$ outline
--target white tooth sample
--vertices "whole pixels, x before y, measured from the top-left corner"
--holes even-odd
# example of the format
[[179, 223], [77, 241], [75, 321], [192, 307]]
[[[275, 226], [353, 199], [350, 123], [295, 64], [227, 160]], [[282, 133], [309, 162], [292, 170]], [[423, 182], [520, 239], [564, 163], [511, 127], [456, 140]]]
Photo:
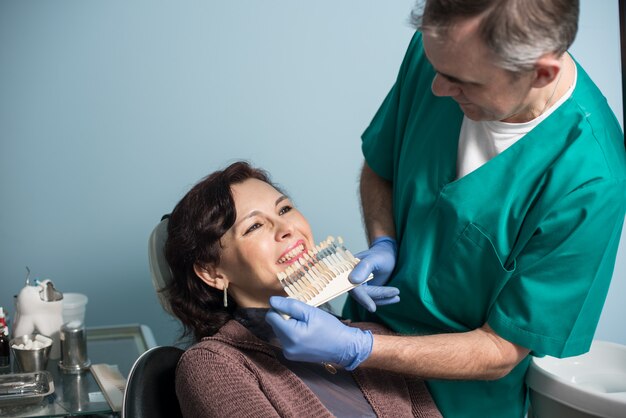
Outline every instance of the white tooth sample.
[[334, 264], [332, 265], [337, 268], [340, 272], [344, 272], [348, 270], [347, 269], [344, 262], [337, 256], [338, 255], [334, 253], [329, 256], [330, 261]]
[[321, 261], [333, 274], [333, 278], [339, 274], [341, 272], [334, 266], [333, 266], [331, 261], [327, 257], [321, 260]]
[[318, 253], [316, 258], [317, 258], [316, 268], [317, 268], [322, 272], [324, 272], [324, 275], [328, 282], [332, 281], [336, 274], [328, 265], [326, 258], [326, 256], [320, 252], [321, 253]]
[[304, 255], [305, 260], [309, 263], [310, 267], [309, 267], [312, 273], [315, 277], [317, 281], [322, 283], [321, 285], [323, 286], [329, 283], [330, 279], [320, 267], [319, 262], [310, 250], [309, 253]]
[[300, 260], [296, 260], [294, 263], [294, 269], [299, 278], [299, 283], [307, 290], [312, 286], [308, 278], [305, 273], [305, 271], [302, 267]]
[[304, 299], [309, 300], [314, 296], [307, 292], [306, 288], [301, 284], [297, 272], [290, 266], [287, 270], [291, 279], [291, 282], [297, 293]]
[[321, 290], [314, 286], [312, 279], [308, 274], [306, 270], [300, 266], [298, 273], [300, 276], [300, 282], [310, 296], [313, 297], [319, 293]]
[[316, 269], [321, 273], [324, 278], [326, 282], [326, 284], [328, 284], [332, 281], [335, 276], [335, 274], [327, 265], [324, 261], [320, 259], [316, 264]]
[[327, 264], [323, 259], [319, 259], [317, 265], [317, 267], [320, 271], [324, 273], [324, 277], [326, 278], [329, 283], [333, 280], [335, 276], [335, 272], [331, 270]]
[[299, 258], [298, 263], [303, 267], [301, 267], [305, 277], [309, 283], [315, 290], [314, 289], [315, 294], [319, 293], [323, 288], [323, 286], [319, 284], [317, 278], [314, 276], [304, 260]]
[[298, 294], [299, 293], [299, 289], [294, 285], [294, 283], [292, 275], [293, 271], [290, 266], [285, 271], [285, 276], [286, 274], [285, 281], [288, 287], [289, 287], [294, 294]]
[[281, 272], [279, 273], [278, 274], [278, 278], [283, 288], [288, 295], [288, 296], [292, 297], [296, 297], [296, 296], [292, 291], [290, 287], [286, 284], [285, 280], [287, 276], [285, 272]]
[[301, 280], [300, 281], [305, 288], [308, 294], [312, 296], [313, 297], [319, 293], [319, 289], [318, 289], [314, 286], [309, 278], [308, 274], [302, 268], [299, 272]]
[[345, 247], [340, 247], [339, 250], [341, 254], [343, 259], [345, 259], [348, 264], [349, 264], [351, 269], [355, 267], [359, 260], [354, 257]]

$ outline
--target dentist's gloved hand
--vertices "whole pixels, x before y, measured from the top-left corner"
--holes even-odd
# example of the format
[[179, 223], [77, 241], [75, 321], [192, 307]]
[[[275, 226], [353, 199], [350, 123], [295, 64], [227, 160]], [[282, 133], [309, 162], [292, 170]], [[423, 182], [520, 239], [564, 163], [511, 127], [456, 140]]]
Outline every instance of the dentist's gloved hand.
[[353, 289], [349, 292], [353, 299], [354, 299], [370, 312], [375, 312], [377, 307], [396, 303], [400, 301], [400, 293], [399, 289], [391, 286], [377, 286], [369, 285], [370, 281], [361, 285]]
[[393, 238], [386, 236], [382, 236], [375, 239], [367, 250], [354, 255], [361, 260], [347, 278], [354, 284], [363, 283], [372, 272], [375, 277], [364, 285], [358, 287], [350, 291], [351, 296], [360, 304], [370, 312], [374, 312], [377, 306], [388, 305], [399, 301], [399, 290], [392, 287], [382, 287], [388, 280], [395, 266], [397, 254], [397, 243]]
[[[350, 327], [342, 323], [335, 317], [324, 311], [294, 299], [275, 296], [270, 298], [271, 308], [266, 315], [266, 321], [270, 324], [281, 343], [285, 357], [291, 360], [310, 362], [328, 362], [337, 364], [349, 370], [353, 370], [371, 354], [373, 343], [373, 337], [370, 331], [363, 331], [357, 328]], [[285, 319], [281, 314], [289, 315], [290, 319]]]

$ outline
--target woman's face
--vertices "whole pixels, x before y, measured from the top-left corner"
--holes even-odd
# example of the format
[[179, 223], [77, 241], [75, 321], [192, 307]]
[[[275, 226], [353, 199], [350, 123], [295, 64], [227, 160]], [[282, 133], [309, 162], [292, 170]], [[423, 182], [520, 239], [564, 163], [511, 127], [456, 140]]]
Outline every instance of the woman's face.
[[289, 199], [270, 185], [257, 179], [249, 179], [231, 186], [236, 212], [236, 221], [221, 239], [222, 249], [221, 260], [217, 270], [228, 282], [228, 292], [241, 307], [267, 307], [270, 295], [285, 295], [276, 274], [282, 272], [315, 245], [309, 223], [305, 218], [293, 205]]

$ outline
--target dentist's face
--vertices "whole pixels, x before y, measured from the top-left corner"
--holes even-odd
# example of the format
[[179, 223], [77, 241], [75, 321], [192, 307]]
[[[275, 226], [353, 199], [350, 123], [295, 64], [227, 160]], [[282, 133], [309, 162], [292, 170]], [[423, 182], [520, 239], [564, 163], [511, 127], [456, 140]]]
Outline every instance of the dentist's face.
[[534, 101], [531, 72], [516, 77], [494, 64], [494, 57], [480, 37], [477, 30], [480, 19], [472, 18], [458, 23], [452, 27], [446, 35], [439, 38], [425, 33], [423, 39], [424, 49], [427, 57], [437, 72], [433, 80], [431, 88], [435, 96], [450, 97], [458, 103], [465, 116], [475, 121], [498, 120], [509, 122], [524, 122], [533, 119], [536, 115], [532, 113]]
[[228, 292], [242, 307], [267, 307], [270, 295], [285, 295], [277, 277], [277, 273], [284, 271], [288, 266], [304, 255], [305, 251], [314, 247], [314, 243], [310, 226], [305, 218], [293, 205], [287, 197], [265, 182], [255, 179], [249, 179], [231, 187], [236, 209], [236, 221], [220, 240], [223, 247], [219, 269], [227, 277], [229, 284]]

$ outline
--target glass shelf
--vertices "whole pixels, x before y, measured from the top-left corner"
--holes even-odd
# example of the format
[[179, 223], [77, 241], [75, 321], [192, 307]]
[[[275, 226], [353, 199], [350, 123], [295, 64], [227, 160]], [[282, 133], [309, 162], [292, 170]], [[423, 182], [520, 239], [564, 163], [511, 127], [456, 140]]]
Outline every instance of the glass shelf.
[[[58, 367], [58, 360], [49, 360], [47, 370], [52, 374], [55, 388], [54, 393], [45, 397], [41, 402], [31, 405], [12, 405], [0, 406], [0, 416], [10, 418], [47, 417], [58, 417], [113, 413], [91, 372], [87, 371], [79, 374], [63, 374]], [[87, 354], [93, 365], [103, 363], [117, 366], [124, 377], [127, 377], [136, 359], [144, 352], [157, 345], [149, 327], [138, 324], [129, 324], [100, 327], [88, 327], [86, 331], [87, 341]], [[0, 373], [11, 373], [14, 368], [13, 363], [10, 368]]]

